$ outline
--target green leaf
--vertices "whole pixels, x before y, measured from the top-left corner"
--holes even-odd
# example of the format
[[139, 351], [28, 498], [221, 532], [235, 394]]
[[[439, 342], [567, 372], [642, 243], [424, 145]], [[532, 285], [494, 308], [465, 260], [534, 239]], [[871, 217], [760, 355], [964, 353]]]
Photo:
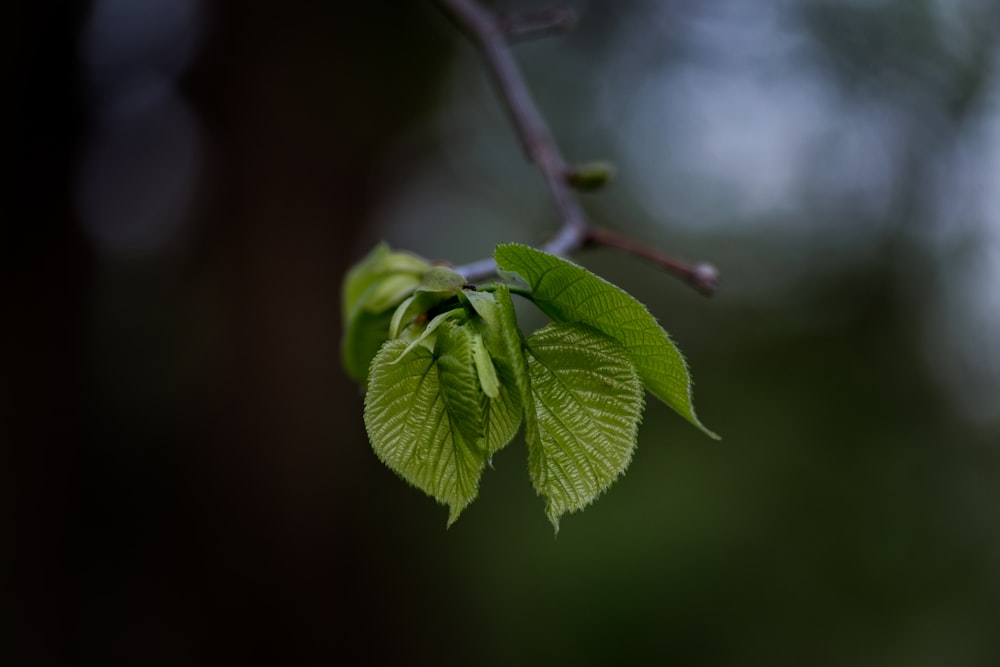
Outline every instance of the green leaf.
[[[359, 307], [364, 307], [370, 312], [379, 312], [395, 306], [403, 298], [418, 286], [432, 266], [429, 262], [411, 253], [392, 251], [386, 243], [380, 243], [364, 258], [350, 269], [345, 277], [342, 298], [343, 318], [348, 321]], [[402, 291], [404, 293], [396, 299], [395, 303], [391, 300]], [[386, 279], [391, 277], [396, 279], [386, 283]]]
[[487, 407], [485, 425], [485, 447], [487, 456], [491, 457], [510, 443], [516, 435], [520, 427], [522, 419], [522, 403], [516, 390], [506, 385], [501, 385], [496, 399], [487, 399]]
[[372, 360], [388, 336], [389, 324], [393, 314], [393, 310], [387, 310], [381, 313], [370, 313], [364, 310], [360, 310], [349, 323], [345, 332], [342, 345], [342, 360], [347, 373], [357, 382], [363, 384], [367, 381], [370, 365]]
[[491, 399], [495, 399], [499, 397], [500, 386], [496, 371], [481, 335], [477, 333], [473, 335], [473, 357], [480, 384], [485, 395]]
[[393, 311], [399, 303], [419, 287], [432, 266], [429, 262], [409, 253], [391, 251], [385, 243], [378, 245], [363, 259], [350, 270], [345, 277], [342, 295], [342, 309], [344, 321], [344, 336], [342, 344], [342, 358], [345, 369], [357, 382], [365, 383], [370, 364], [381, 345], [388, 337]]
[[418, 316], [425, 313], [433, 305], [434, 296], [424, 293], [419, 294], [413, 294], [402, 301], [394, 311], [388, 329], [388, 338], [394, 339], [399, 337], [406, 326], [416, 322]]
[[[438, 328], [448, 320], [465, 317], [466, 311], [462, 308], [455, 308], [435, 316], [422, 331], [411, 339], [402, 339], [409, 340], [409, 344], [403, 349], [398, 358], [390, 363], [397, 363], [414, 348], [420, 344], [429, 349], [435, 348], [435, 335]], [[405, 307], [401, 305], [400, 308]]]
[[482, 320], [487, 323], [489, 329], [494, 330], [498, 326], [497, 299], [493, 293], [468, 290], [459, 293], [459, 297], [463, 302], [467, 302], [469, 305]]
[[465, 283], [463, 275], [445, 267], [435, 266], [430, 269], [412, 295], [405, 299], [395, 311], [389, 329], [389, 338], [397, 338], [407, 326], [420, 320], [429, 310], [459, 293]]
[[360, 309], [376, 313], [393, 309], [408, 296], [412, 294], [419, 285], [419, 280], [417, 276], [408, 274], [400, 274], [386, 275], [372, 285], [364, 294], [360, 303]]
[[515, 310], [508, 287], [503, 284], [497, 284], [493, 293], [485, 292], [466, 292], [465, 296], [478, 316], [477, 325], [488, 351], [500, 374], [501, 383], [505, 384], [515, 380], [516, 368], [523, 368], [524, 364], [522, 346], [523, 340], [517, 323]]
[[643, 407], [644, 393], [635, 368], [626, 350], [611, 338], [584, 325], [553, 323], [535, 332], [525, 343], [536, 424], [525, 433], [529, 451], [529, 471], [536, 490], [546, 498], [546, 514], [558, 532], [560, 515], [586, 507], [625, 470], [632, 458]]
[[464, 403], [455, 403], [452, 395], [466, 392], [471, 396], [478, 395], [478, 380], [470, 362], [469, 372], [463, 373], [458, 369], [462, 343], [445, 336], [442, 353], [445, 377], [452, 386], [446, 400], [441, 381], [441, 364], [432, 352], [421, 346], [415, 347], [396, 364], [388, 363], [400, 356], [407, 344], [402, 340], [390, 340], [385, 343], [374, 359], [365, 400], [364, 420], [373, 449], [380, 460], [404, 479], [450, 508], [448, 526], [478, 494], [478, 482], [487, 458], [486, 451], [474, 442], [469, 442], [459, 423], [471, 415]]
[[434, 266], [426, 274], [418, 290], [420, 291], [437, 294], [443, 297], [452, 296], [456, 294], [462, 288], [465, 283], [464, 277], [455, 271], [446, 267], [440, 266]]
[[435, 344], [435, 355], [438, 366], [442, 397], [453, 427], [461, 436], [463, 442], [481, 449], [485, 440], [487, 401], [480, 388], [480, 383], [474, 360], [474, 339], [478, 336], [468, 328], [447, 320], [440, 328]]
[[[526, 390], [527, 386], [526, 364], [521, 347], [521, 336], [514, 318], [513, 305], [505, 286], [501, 286], [496, 295], [486, 292], [467, 291], [460, 294], [472, 307], [478, 317], [473, 319], [471, 323], [484, 347], [483, 351], [475, 351], [477, 371], [484, 394], [490, 397], [487, 419], [486, 448], [490, 456], [507, 445], [516, 435], [522, 420], [522, 393], [519, 387], [514, 368], [519, 368]], [[492, 397], [494, 382], [497, 395]], [[505, 299], [505, 305], [498, 302], [501, 298]]]
[[619, 288], [579, 266], [556, 256], [523, 245], [506, 244], [496, 247], [495, 260], [500, 270], [514, 273], [528, 284], [532, 301], [554, 321], [585, 324], [613, 338], [623, 345], [637, 368], [640, 378], [647, 389], [682, 416], [713, 438], [719, 438], [699, 421], [693, 407], [691, 378], [683, 357], [670, 338], [644, 306], [633, 297]]
[[483, 335], [483, 339], [495, 367], [500, 385], [500, 397], [494, 402], [490, 417], [491, 425], [499, 418], [504, 418], [495, 443], [491, 438], [488, 447], [491, 454], [506, 445], [516, 434], [523, 416], [527, 430], [534, 431], [536, 419], [532, 404], [527, 362], [523, 348], [523, 338], [517, 323], [514, 307], [507, 285], [498, 284], [492, 294], [484, 292], [471, 292], [466, 295], [482, 319], [476, 324]]

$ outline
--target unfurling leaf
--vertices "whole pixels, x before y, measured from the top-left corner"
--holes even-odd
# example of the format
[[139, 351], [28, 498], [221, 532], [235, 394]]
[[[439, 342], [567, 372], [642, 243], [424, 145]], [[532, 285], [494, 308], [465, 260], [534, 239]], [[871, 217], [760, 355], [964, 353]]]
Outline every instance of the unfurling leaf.
[[342, 357], [345, 368], [355, 380], [362, 382], [367, 378], [370, 363], [383, 343], [388, 337], [394, 309], [419, 287], [432, 266], [429, 262], [410, 253], [391, 251], [386, 244], [379, 244], [360, 262], [349, 271], [345, 278], [342, 295], [342, 310], [344, 322], [344, 336], [342, 346]]
[[345, 320], [351, 318], [358, 308], [363, 307], [370, 312], [379, 312], [393, 307], [420, 284], [426, 274], [432, 267], [431, 263], [410, 253], [390, 250], [388, 244], [380, 243], [364, 258], [349, 271], [345, 277], [343, 292], [343, 315]]
[[421, 291], [436, 294], [443, 298], [453, 296], [461, 289], [465, 283], [464, 277], [453, 270], [443, 266], [434, 266], [425, 275], [420, 286], [417, 291]]
[[499, 397], [500, 387], [499, 380], [494, 366], [480, 334], [475, 334], [472, 340], [473, 344], [473, 356], [481, 387], [485, 395], [491, 399], [495, 399]]
[[465, 327], [459, 326], [448, 320], [440, 329], [434, 349], [443, 401], [453, 430], [461, 436], [461, 440], [468, 446], [482, 453], [485, 436], [487, 402], [479, 386], [479, 381], [474, 362], [474, 342], [475, 334]]
[[397, 358], [389, 363], [396, 363], [400, 360], [415, 347], [422, 344], [428, 349], [434, 349], [436, 340], [434, 337], [439, 327], [447, 321], [464, 317], [466, 313], [463, 308], [456, 308], [435, 316], [419, 333], [414, 335], [407, 346], [403, 350]]
[[389, 310], [379, 313], [370, 313], [360, 309], [346, 326], [342, 346], [342, 360], [345, 368], [351, 377], [359, 382], [364, 382], [368, 375], [371, 361], [387, 338], [389, 326], [393, 311]]
[[529, 408], [536, 416], [534, 428], [526, 432], [529, 454], [529, 471], [536, 490], [546, 498], [546, 514], [557, 531], [560, 515], [586, 507], [627, 468], [636, 445], [637, 429], [642, 414], [644, 393], [635, 368], [626, 350], [611, 338], [584, 325], [553, 323], [534, 333], [526, 341], [532, 403]]
[[405, 299], [394, 312], [389, 329], [389, 338], [399, 338], [404, 328], [411, 324], [419, 322], [432, 308], [456, 296], [464, 284], [464, 278], [453, 270], [440, 266], [435, 266], [429, 269], [411, 296]]
[[[475, 316], [470, 319], [470, 324], [478, 335], [482, 348], [476, 352], [476, 363], [484, 393], [491, 398], [487, 446], [490, 455], [506, 446], [518, 432], [522, 417], [522, 400], [514, 379], [513, 365], [517, 364], [524, 365], [524, 358], [520, 346], [520, 334], [513, 316], [513, 308], [506, 286], [498, 285], [494, 294], [488, 292], [464, 291], [459, 293], [460, 300], [468, 304]], [[510, 308], [510, 319], [504, 318], [502, 296]]]
[[693, 407], [691, 378], [684, 359], [665, 331], [642, 304], [621, 289], [581, 267], [559, 257], [523, 245], [503, 244], [495, 249], [496, 262], [501, 271], [514, 273], [530, 287], [530, 299], [544, 312], [557, 322], [585, 324], [620, 342], [631, 357], [646, 388], [682, 416], [713, 438], [719, 438], [698, 420]]

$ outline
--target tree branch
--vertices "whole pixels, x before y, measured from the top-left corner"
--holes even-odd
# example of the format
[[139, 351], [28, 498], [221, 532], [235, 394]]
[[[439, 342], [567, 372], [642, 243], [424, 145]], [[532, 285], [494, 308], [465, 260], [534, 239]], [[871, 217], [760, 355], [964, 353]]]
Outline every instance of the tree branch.
[[552, 33], [571, 30], [575, 26], [576, 16], [572, 9], [566, 8], [550, 8], [548, 9], [511, 16], [503, 14], [497, 15], [496, 20], [507, 39], [512, 42], [547, 36]]
[[[588, 222], [570, 184], [569, 176], [572, 171], [562, 156], [544, 119], [527, 87], [507, 42], [518, 25], [530, 25], [510, 18], [498, 19], [473, 0], [435, 0], [441, 9], [468, 37], [483, 55], [500, 97], [527, 156], [540, 169], [561, 220], [561, 225], [556, 235], [540, 247], [547, 252], [563, 257], [587, 245], [607, 245], [652, 261], [707, 295], [714, 293], [717, 280], [716, 270], [707, 264], [688, 265], [625, 238], [594, 227]], [[496, 265], [490, 258], [455, 268], [471, 283], [496, 274]], [[551, 27], [551, 20], [542, 27]]]
[[712, 296], [717, 289], [718, 275], [717, 270], [711, 265], [706, 263], [688, 264], [634, 240], [602, 228], [589, 227], [584, 245], [595, 245], [615, 248], [646, 260], [658, 266], [692, 286], [698, 292], [706, 296]]

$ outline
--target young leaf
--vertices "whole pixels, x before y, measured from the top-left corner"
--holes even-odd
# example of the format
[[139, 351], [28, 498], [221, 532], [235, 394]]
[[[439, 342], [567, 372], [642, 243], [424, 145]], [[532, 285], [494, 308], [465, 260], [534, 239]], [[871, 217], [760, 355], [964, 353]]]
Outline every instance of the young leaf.
[[412, 294], [401, 302], [399, 306], [394, 310], [388, 329], [388, 338], [393, 339], [398, 338], [405, 326], [413, 322], [419, 314], [424, 313], [434, 305], [432, 296], [427, 294]]
[[[397, 363], [404, 357], [415, 347], [422, 344], [429, 349], [433, 349], [435, 345], [435, 335], [438, 328], [448, 320], [465, 317], [466, 311], [462, 308], [454, 308], [454, 309], [441, 313], [433, 318], [421, 332], [413, 337], [412, 340], [408, 339], [409, 343], [400, 354], [398, 358], [389, 363], [393, 364]], [[401, 305], [400, 308], [406, 307]]]
[[481, 335], [477, 333], [473, 335], [473, 357], [480, 384], [485, 395], [491, 399], [495, 399], [499, 397], [500, 387], [499, 380], [494, 366]]
[[516, 274], [528, 284], [532, 301], [554, 321], [585, 324], [613, 338], [623, 345], [637, 368], [640, 378], [647, 389], [682, 416], [713, 438], [719, 438], [699, 421], [693, 407], [691, 378], [683, 357], [666, 333], [643, 305], [626, 292], [579, 266], [558, 257], [523, 245], [505, 244], [496, 247], [495, 259], [499, 269]]
[[[477, 495], [479, 479], [488, 455], [476, 442], [469, 442], [459, 423], [464, 419], [475, 418], [475, 412], [445, 396], [442, 388], [440, 363], [432, 352], [421, 346], [415, 347], [397, 363], [388, 363], [400, 356], [407, 343], [402, 340], [390, 340], [385, 343], [373, 361], [365, 401], [364, 420], [374, 452], [386, 465], [407, 481], [450, 507], [448, 525], [454, 522], [462, 511]], [[468, 373], [463, 373], [447, 359], [444, 363], [449, 384], [454, 383], [448, 395], [466, 392], [471, 396], [478, 395], [478, 380], [472, 367], [470, 352]], [[448, 339], [442, 351], [443, 358], [464, 356], [461, 350], [453, 348], [462, 342]]]
[[418, 290], [436, 294], [443, 297], [452, 296], [456, 294], [462, 288], [465, 283], [464, 277], [460, 274], [453, 270], [443, 266], [434, 266], [426, 274]]
[[477, 315], [476, 325], [482, 336], [488, 351], [501, 376], [502, 384], [514, 380], [514, 367], [523, 366], [522, 338], [508, 287], [503, 284], [498, 284], [493, 292], [469, 292], [464, 295]]
[[509, 406], [505, 414], [517, 415], [512, 421], [511, 439], [519, 427], [523, 415], [527, 432], [536, 431], [536, 416], [534, 412], [526, 357], [523, 348], [523, 339], [517, 323], [515, 310], [507, 285], [498, 284], [492, 295], [483, 291], [467, 294], [476, 311], [482, 316], [481, 328], [485, 343], [496, 368], [501, 387], [501, 401]]
[[546, 498], [546, 514], [558, 532], [560, 515], [586, 507], [627, 468], [635, 448], [638, 424], [642, 414], [644, 393], [635, 368], [626, 350], [612, 338], [583, 325], [554, 323], [537, 331], [526, 340], [528, 365], [536, 424], [525, 433], [529, 451], [529, 470], [536, 490]]
[[497, 396], [490, 398], [487, 420], [486, 448], [490, 456], [504, 447], [513, 439], [521, 425], [523, 396], [516, 378], [515, 368], [519, 368], [527, 392], [527, 373], [520, 335], [514, 316], [513, 306], [506, 286], [498, 286], [498, 296], [485, 292], [468, 292], [462, 293], [477, 315], [471, 322], [484, 346], [486, 354], [477, 351], [476, 363], [484, 393], [490, 396], [492, 385], [496, 383]]
[[487, 456], [491, 457], [510, 443], [518, 432], [522, 418], [522, 404], [515, 388], [500, 384], [498, 397], [494, 399], [487, 399], [487, 407], [485, 425], [485, 445]]
[[375, 313], [393, 309], [419, 286], [419, 280], [417, 276], [407, 273], [386, 275], [372, 285], [362, 296], [360, 309]]
[[371, 362], [388, 336], [389, 325], [393, 314], [392, 309], [379, 313], [371, 313], [360, 309], [346, 326], [342, 346], [342, 360], [345, 368], [350, 376], [357, 382], [362, 384], [366, 382]]
[[412, 295], [405, 299], [395, 311], [389, 329], [389, 338], [398, 338], [403, 329], [432, 308], [460, 292], [465, 282], [463, 276], [448, 268], [439, 266], [430, 268]]
[[[394, 306], [410, 292], [418, 286], [432, 266], [428, 261], [409, 253], [390, 250], [388, 244], [380, 243], [364, 258], [348, 271], [345, 277], [342, 298], [343, 317], [346, 321], [353, 316], [358, 308], [363, 306], [370, 312], [380, 312]], [[396, 285], [377, 287], [391, 277], [397, 277]], [[405, 292], [393, 304], [392, 299], [401, 291]]]
[[394, 310], [399, 303], [421, 285], [426, 273], [433, 268], [429, 262], [409, 253], [391, 251], [385, 243], [378, 245], [363, 259], [350, 270], [345, 277], [342, 295], [342, 307], [344, 322], [344, 336], [342, 344], [342, 358], [346, 370], [358, 382], [365, 382], [371, 361], [387, 337]]
[[462, 436], [462, 442], [481, 449], [485, 438], [487, 402], [480, 388], [480, 383], [474, 361], [475, 334], [468, 328], [447, 320], [440, 328], [436, 338], [435, 355], [438, 367], [442, 398], [454, 429]]

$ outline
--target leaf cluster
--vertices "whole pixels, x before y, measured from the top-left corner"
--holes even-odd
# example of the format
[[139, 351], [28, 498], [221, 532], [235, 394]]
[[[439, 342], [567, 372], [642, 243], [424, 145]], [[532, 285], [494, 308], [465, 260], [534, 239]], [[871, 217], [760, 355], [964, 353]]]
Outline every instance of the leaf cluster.
[[[572, 262], [527, 246], [505, 243], [494, 250], [500, 280], [477, 289], [452, 270], [381, 244], [347, 274], [344, 289], [345, 334], [343, 348], [345, 369], [366, 387], [364, 419], [374, 453], [399, 476], [449, 507], [449, 526], [477, 496], [481, 475], [494, 454], [508, 445], [523, 427], [529, 454], [529, 475], [537, 492], [545, 498], [547, 515], [557, 531], [561, 515], [585, 508], [625, 471], [634, 453], [646, 389], [712, 438], [695, 414], [691, 396], [691, 378], [681, 353], [646, 308], [624, 291]], [[518, 325], [512, 294], [527, 298], [553, 321], [526, 337]]]

